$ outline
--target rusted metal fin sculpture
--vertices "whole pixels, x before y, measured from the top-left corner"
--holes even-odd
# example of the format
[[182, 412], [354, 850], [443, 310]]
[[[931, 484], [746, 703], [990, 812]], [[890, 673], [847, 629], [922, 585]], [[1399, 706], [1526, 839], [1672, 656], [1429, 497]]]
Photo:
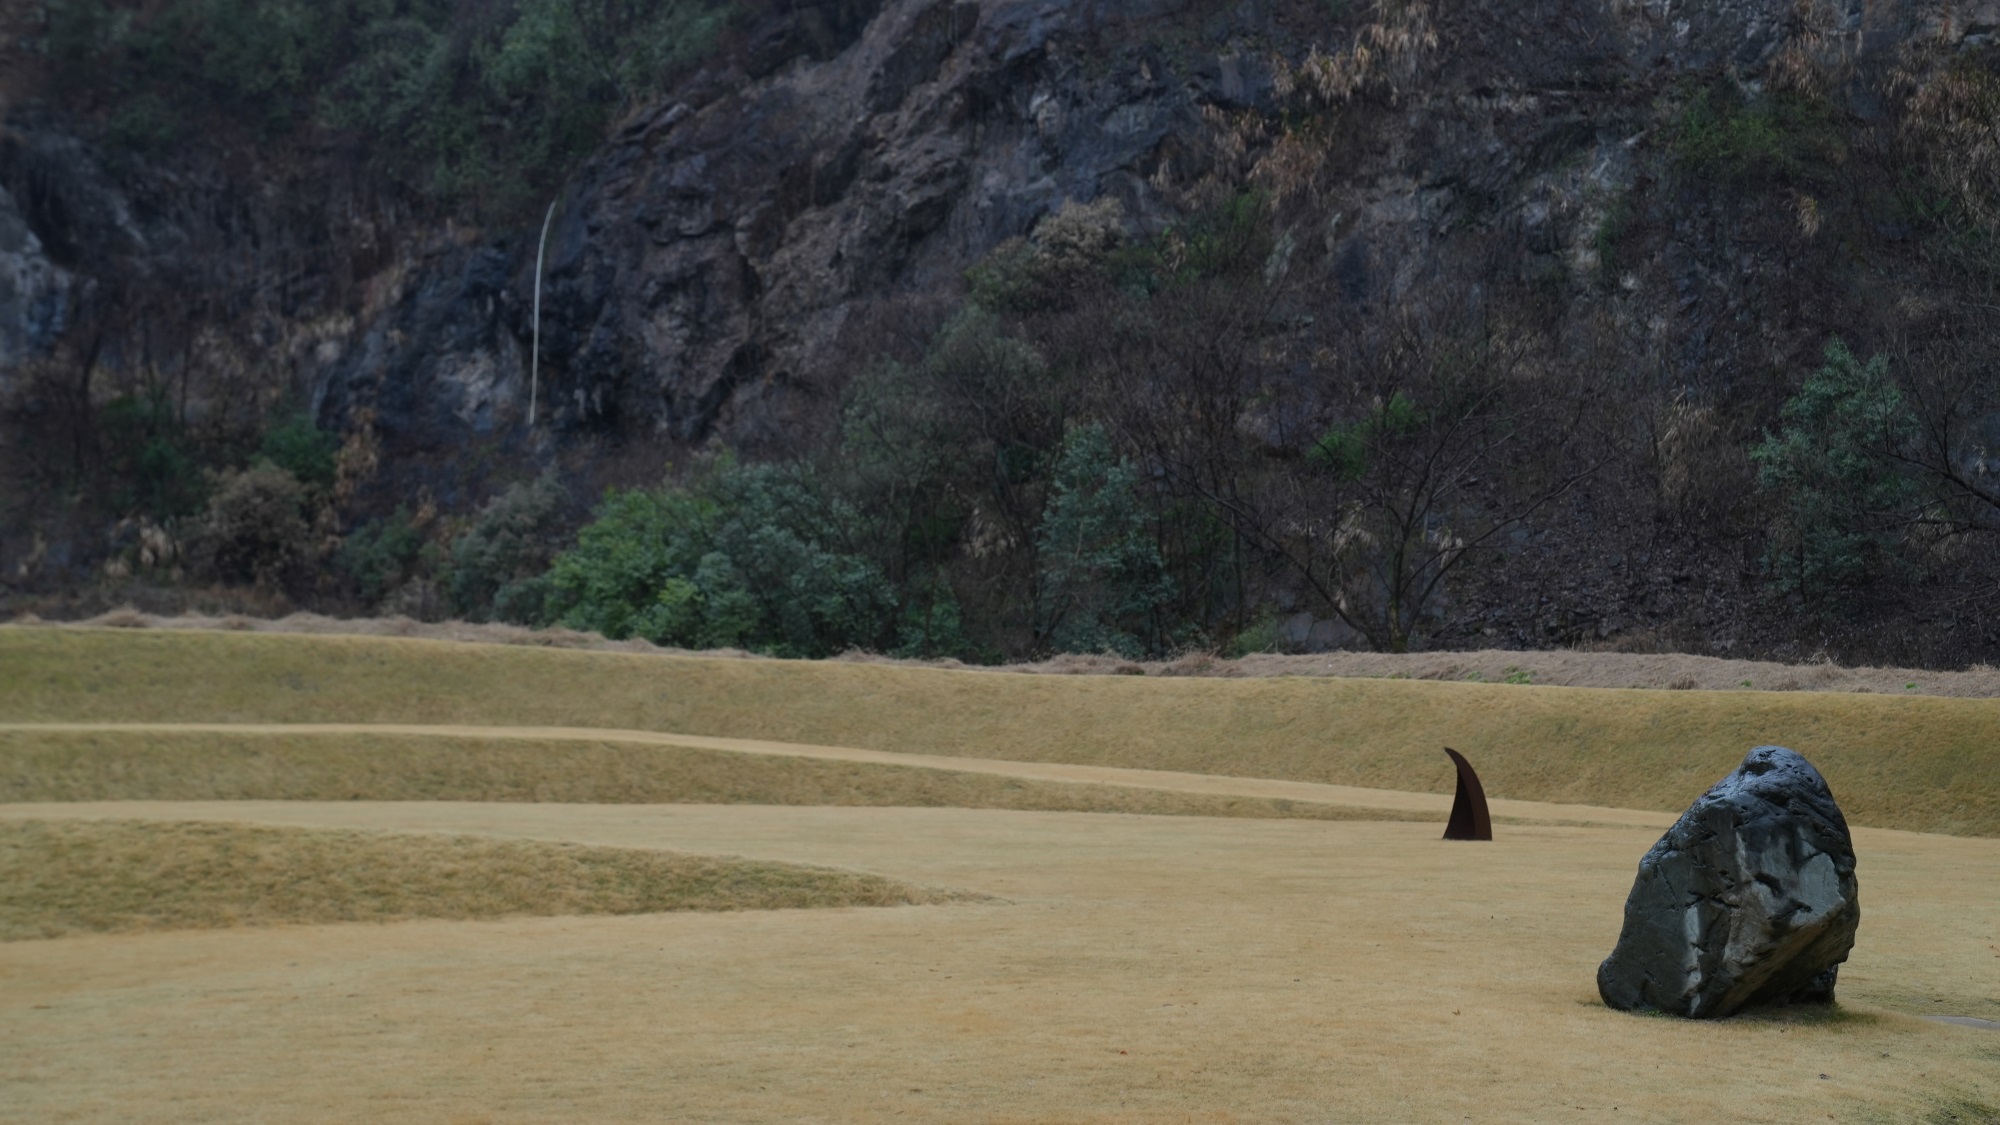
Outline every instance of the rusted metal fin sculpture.
[[1444, 836], [1445, 840], [1477, 840], [1490, 841], [1492, 837], [1491, 820], [1483, 788], [1472, 766], [1459, 752], [1447, 747], [1444, 751], [1456, 765], [1458, 780], [1454, 802]]

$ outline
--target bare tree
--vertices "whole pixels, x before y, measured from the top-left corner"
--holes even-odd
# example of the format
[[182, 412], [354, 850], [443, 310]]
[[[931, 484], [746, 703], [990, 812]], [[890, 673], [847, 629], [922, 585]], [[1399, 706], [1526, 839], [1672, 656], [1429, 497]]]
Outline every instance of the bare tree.
[[1451, 573], [1478, 553], [1503, 546], [1508, 535], [1595, 471], [1599, 463], [1574, 456], [1591, 404], [1563, 366], [1539, 364], [1531, 341], [1490, 323], [1444, 324], [1408, 315], [1393, 318], [1372, 348], [1364, 342], [1348, 377], [1333, 373], [1346, 398], [1335, 421], [1308, 447], [1305, 472], [1296, 474], [1281, 548], [1308, 586], [1379, 651], [1408, 651]]
[[[1584, 438], [1596, 400], [1587, 381], [1567, 365], [1543, 363], [1536, 342], [1476, 315], [1454, 320], [1409, 311], [1389, 314], [1312, 349], [1312, 378], [1303, 385], [1273, 380], [1260, 389], [1266, 415], [1319, 418], [1317, 433], [1303, 441], [1288, 440], [1287, 425], [1270, 422], [1262, 434], [1246, 434], [1264, 467], [1249, 488], [1242, 468], [1227, 486], [1181, 462], [1161, 461], [1166, 472], [1208, 501], [1268, 558], [1276, 561], [1322, 605], [1382, 651], [1407, 651], [1420, 636], [1449, 576], [1469, 559], [1504, 546], [1508, 535], [1590, 476], [1603, 461], [1586, 455]], [[1286, 409], [1286, 395], [1304, 400]]]
[[2000, 362], [2000, 311], [1970, 310], [1965, 314], [1925, 328], [1922, 337], [1903, 341], [1895, 349], [1894, 370], [1907, 391], [1916, 423], [1916, 439], [1909, 446], [1884, 451], [1930, 484], [1935, 503], [1928, 516], [1939, 534], [1962, 535], [2000, 531], [2000, 476], [1993, 469], [2000, 456], [2000, 390], [1992, 386], [1992, 373]]
[[1055, 362], [1071, 368], [1087, 385], [1089, 408], [1140, 463], [1162, 553], [1173, 565], [1177, 617], [1196, 622], [1231, 616], [1240, 630], [1266, 535], [1268, 475], [1284, 468], [1271, 462], [1269, 447], [1285, 423], [1257, 411], [1285, 364], [1293, 332], [1283, 315], [1275, 313], [1291, 286], [1281, 275], [1262, 273], [1262, 255], [1250, 254], [1248, 266], [1174, 285], [1144, 298], [1111, 291], [1058, 322], [1041, 326]]

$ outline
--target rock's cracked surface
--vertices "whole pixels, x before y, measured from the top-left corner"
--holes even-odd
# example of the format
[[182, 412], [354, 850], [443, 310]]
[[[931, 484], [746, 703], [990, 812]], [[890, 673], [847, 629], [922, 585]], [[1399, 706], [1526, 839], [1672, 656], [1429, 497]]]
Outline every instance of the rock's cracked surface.
[[1846, 822], [1823, 778], [1801, 755], [1782, 746], [1753, 748], [1739, 768], [1707, 791], [1643, 857], [1629, 898], [1620, 940], [1598, 971], [1599, 994], [1613, 1008], [1710, 1018], [1727, 1016], [1747, 1006], [1832, 1001], [1838, 965], [1847, 959], [1859, 922], [1855, 855]]

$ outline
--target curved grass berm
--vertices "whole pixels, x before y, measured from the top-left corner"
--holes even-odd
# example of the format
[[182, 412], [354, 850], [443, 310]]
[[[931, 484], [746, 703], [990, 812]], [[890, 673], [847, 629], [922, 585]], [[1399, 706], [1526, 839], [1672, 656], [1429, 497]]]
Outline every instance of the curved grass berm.
[[870, 874], [771, 862], [526, 840], [273, 827], [220, 823], [119, 820], [0, 820], [0, 942], [99, 933], [307, 923], [493, 919], [521, 915], [618, 915], [690, 910], [736, 910], [932, 904], [984, 898], [910, 885]]
[[1454, 776], [1437, 758], [1438, 745], [1457, 745], [1475, 756], [1489, 796], [1677, 813], [1715, 777], [1732, 770], [1746, 747], [1773, 741], [1802, 749], [1840, 787], [1850, 821], [1857, 825], [1965, 835], [2000, 835], [2000, 699], [1904, 698], [1851, 694], [1615, 690], [1418, 681], [1035, 676], [834, 662], [755, 660], [547, 649], [373, 637], [0, 627], [0, 721], [364, 722], [626, 728], [972, 757], [1078, 763], [1448, 793]]

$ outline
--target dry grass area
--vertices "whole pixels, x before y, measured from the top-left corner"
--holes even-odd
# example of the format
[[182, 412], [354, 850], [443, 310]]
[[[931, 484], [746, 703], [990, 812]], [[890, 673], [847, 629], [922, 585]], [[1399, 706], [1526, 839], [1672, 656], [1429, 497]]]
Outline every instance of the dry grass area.
[[[1, 862], [0, 937], [72, 936], [0, 943], [0, 1122], [625, 1121], [1328, 1122], [2000, 1122], [2000, 1033], [1922, 1016], [2000, 1017], [2000, 838], [2000, 782], [2000, 699], [1543, 687], [1461, 670], [1408, 679], [1202, 673], [1199, 658], [1133, 675], [1010, 675], [858, 660], [818, 663], [265, 631], [243, 628], [0, 628], [0, 723], [126, 723], [131, 729], [0, 729]], [[1794, 745], [1823, 770], [1857, 828], [1864, 921], [1836, 1006], [1701, 1023], [1611, 1012], [1595, 997], [1594, 969], [1615, 941], [1634, 869], [1664, 818], [1607, 808], [1586, 825], [1508, 798], [1675, 812], [1761, 741]], [[1440, 797], [1451, 786], [1445, 743], [1476, 761], [1508, 829], [1488, 845], [1439, 841]], [[1345, 785], [1364, 809], [1278, 798], [1311, 782]], [[907, 909], [734, 910], [737, 906], [896, 903]], [[1042, 671], [1121, 670], [1109, 662], [1069, 660]], [[1427, 823], [1305, 818], [1426, 814]], [[1199, 815], [1108, 816], [1045, 808]]]
[[737, 910], [944, 903], [960, 896], [900, 884], [878, 876], [785, 864], [552, 842], [183, 822], [0, 820], [0, 942], [75, 934], [343, 922], [392, 922], [419, 919], [489, 919], [520, 915], [612, 915], [687, 910]]
[[1438, 819], [1432, 811], [1372, 808], [1295, 799], [1174, 792], [1146, 788], [1046, 781], [936, 768], [766, 755], [626, 741], [368, 732], [178, 731], [42, 731], [0, 728], [0, 803], [126, 800], [328, 800], [738, 804], [951, 807], [1170, 815], [1334, 819]]
[[[951, 660], [917, 661], [854, 652], [838, 659], [851, 662], [1030, 674], [1184, 676], [1244, 678], [1282, 676], [1386, 678], [1663, 690], [1848, 692], [1983, 698], [2000, 697], [2000, 668], [1982, 664], [1958, 671], [1839, 665], [1823, 660], [1792, 664], [1668, 653], [1570, 650], [1482, 650], [1400, 654], [1345, 652], [1294, 655], [1259, 653], [1232, 660], [1197, 652], [1169, 660], [1135, 661], [1113, 656], [1064, 655], [1043, 661], [985, 668]], [[730, 659], [763, 659], [737, 649], [691, 651], [658, 647], [642, 640], [611, 641], [597, 634], [560, 628], [531, 629], [515, 625], [450, 621], [427, 623], [400, 616], [343, 619], [301, 612], [274, 619], [192, 614], [168, 617], [125, 608], [81, 622], [82, 627], [401, 637], [584, 650], [691, 655]], [[22, 625], [45, 625], [31, 614], [16, 621]]]
[[1610, 1012], [1594, 996], [1593, 969], [1617, 936], [1622, 898], [1652, 830], [1521, 827], [1489, 845], [1441, 843], [1434, 825], [1095, 816], [974, 810], [238, 802], [12, 808], [0, 818], [137, 816], [382, 832], [433, 831], [603, 846], [726, 852], [771, 862], [823, 864], [999, 896], [949, 907], [522, 919], [91, 936], [0, 945], [0, 1120], [208, 1122], [874, 1121], [1029, 1122], [1977, 1122], [2000, 1115], [2000, 1033], [1921, 1020], [1922, 1015], [2000, 1016], [1999, 841], [1861, 830], [1863, 926], [1834, 1011], [1800, 1009], [1711, 1023]]
[[1823, 693], [1656, 691], [1385, 679], [1020, 676], [852, 662], [808, 662], [560, 650], [391, 638], [190, 631], [0, 627], [0, 721], [344, 722], [599, 727], [841, 745], [884, 751], [1168, 770], [1427, 792], [1449, 792], [1453, 777], [1438, 747], [1451, 744], [1471, 756], [1493, 797], [1677, 812], [1760, 742], [1791, 745], [1820, 767], [1853, 823], [1931, 832], [2000, 836], [2000, 700]]

